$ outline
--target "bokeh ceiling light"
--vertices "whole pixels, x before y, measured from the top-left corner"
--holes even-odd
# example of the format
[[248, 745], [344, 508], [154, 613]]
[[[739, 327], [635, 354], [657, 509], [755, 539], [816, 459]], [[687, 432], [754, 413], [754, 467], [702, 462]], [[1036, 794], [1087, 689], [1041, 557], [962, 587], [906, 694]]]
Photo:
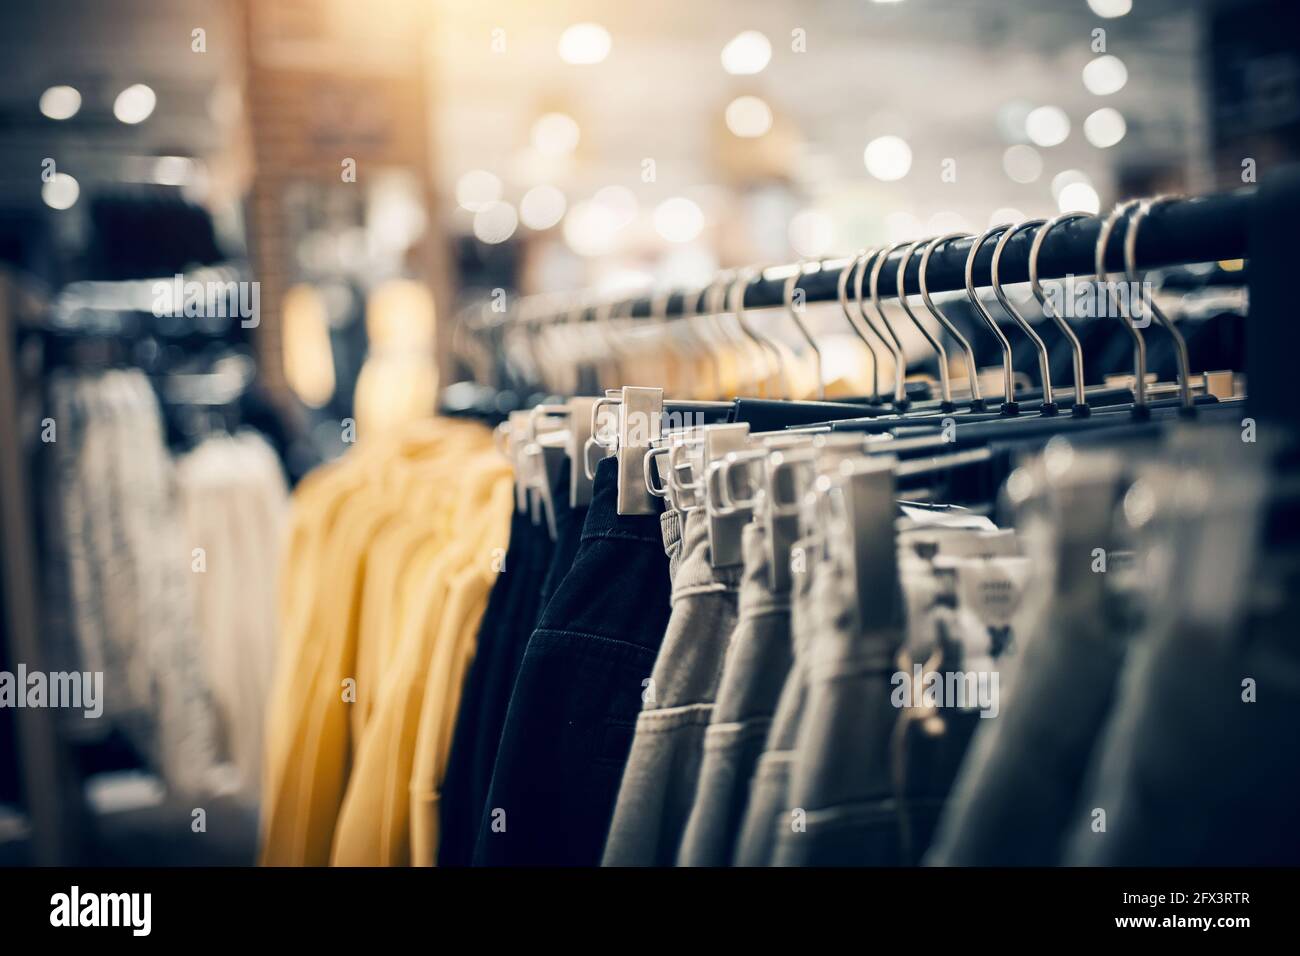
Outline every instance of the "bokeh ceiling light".
[[1091, 185], [1091, 179], [1086, 173], [1078, 169], [1066, 169], [1055, 175], [1051, 182], [1050, 187], [1053, 198], [1059, 201], [1061, 195], [1065, 189], [1074, 184], [1082, 184]]
[[513, 205], [507, 202], [497, 201], [485, 204], [474, 215], [473, 228], [476, 238], [487, 244], [498, 244], [506, 241], [515, 233], [518, 223], [518, 217]]
[[459, 205], [473, 213], [490, 203], [499, 200], [502, 194], [502, 184], [499, 178], [487, 170], [472, 170], [460, 176], [456, 186], [456, 198]]
[[43, 200], [47, 206], [57, 210], [65, 210], [73, 206], [78, 200], [80, 190], [78, 181], [70, 175], [57, 171], [50, 180], [43, 183], [41, 192]]
[[1100, 212], [1100, 200], [1096, 191], [1090, 184], [1082, 182], [1075, 182], [1065, 187], [1061, 192], [1058, 198], [1058, 207], [1061, 212], [1085, 212], [1096, 214]]
[[889, 213], [885, 218], [885, 224], [888, 241], [892, 243], [913, 239], [919, 236], [923, 228], [921, 220], [911, 213], [903, 211]]
[[609, 32], [597, 23], [580, 23], [571, 26], [564, 31], [559, 40], [558, 51], [561, 59], [570, 64], [579, 65], [588, 65], [600, 63], [606, 59], [611, 49], [612, 41]]
[[1032, 142], [1040, 147], [1050, 147], [1058, 145], [1067, 139], [1070, 131], [1070, 122], [1066, 113], [1057, 106], [1040, 106], [1031, 111], [1026, 118], [1026, 132]]
[[1023, 101], [1013, 101], [1005, 104], [999, 108], [996, 117], [996, 124], [1001, 136], [1009, 143], [1023, 143], [1027, 137], [1025, 126], [1026, 118], [1032, 109], [1032, 105]]
[[1036, 182], [1041, 175], [1043, 164], [1040, 154], [1033, 147], [1021, 144], [1010, 146], [1003, 154], [1003, 169], [1007, 176], [1016, 183], [1025, 184]]
[[883, 181], [896, 181], [907, 175], [912, 163], [912, 152], [907, 142], [898, 136], [886, 135], [877, 138], [868, 143], [864, 151], [864, 164], [871, 175]]
[[766, 102], [759, 97], [747, 95], [735, 99], [726, 107], [725, 118], [727, 127], [734, 135], [744, 138], [755, 138], [766, 134], [771, 128], [773, 120], [772, 111]]
[[639, 208], [635, 195], [626, 187], [618, 185], [611, 185], [598, 190], [592, 198], [593, 202], [609, 210], [612, 214], [614, 224], [616, 229], [621, 229], [631, 224], [636, 218]]
[[1105, 18], [1114, 18], [1128, 14], [1132, 8], [1132, 0], [1087, 0], [1089, 6], [1096, 15]]
[[798, 256], [810, 258], [825, 256], [834, 244], [835, 235], [833, 221], [826, 213], [813, 209], [807, 209], [796, 214], [791, 220], [788, 227], [788, 236], [791, 246]]
[[618, 230], [612, 209], [588, 199], [576, 204], [564, 218], [563, 233], [566, 242], [573, 251], [580, 256], [591, 257], [606, 255], [612, 250], [615, 237]]
[[1108, 95], [1118, 92], [1126, 85], [1128, 77], [1127, 69], [1122, 60], [1115, 56], [1107, 54], [1093, 59], [1082, 68], [1082, 79], [1085, 87], [1095, 95]]
[[1085, 136], [1089, 143], [1098, 148], [1109, 148], [1119, 143], [1126, 135], [1126, 123], [1122, 114], [1113, 108], [1105, 107], [1094, 112], [1085, 119], [1083, 127]]
[[953, 210], [942, 210], [935, 213], [927, 220], [924, 230], [926, 234], [935, 235], [957, 232], [969, 233], [973, 231], [969, 222], [959, 213]]
[[727, 73], [735, 75], [752, 75], [761, 72], [770, 62], [772, 51], [770, 41], [762, 32], [748, 30], [739, 34], [726, 44], [721, 53], [721, 60], [723, 68]]
[[519, 211], [520, 219], [525, 226], [533, 230], [540, 231], [552, 228], [563, 218], [567, 203], [563, 193], [553, 185], [543, 184], [530, 189], [521, 199]]
[[82, 99], [78, 90], [73, 87], [65, 85], [51, 86], [43, 92], [39, 101], [39, 108], [41, 113], [48, 118], [55, 120], [64, 120], [72, 118], [79, 111]]
[[988, 220], [988, 229], [998, 225], [1009, 224], [1016, 224], [1023, 221], [1028, 217], [1020, 210], [1013, 207], [1001, 207], [993, 211]]
[[157, 100], [155, 92], [146, 84], [134, 84], [121, 91], [116, 97], [113, 108], [114, 115], [120, 121], [129, 125], [138, 124], [149, 118], [156, 106]]
[[654, 211], [654, 223], [656, 231], [665, 239], [671, 242], [684, 243], [692, 241], [700, 235], [704, 226], [704, 215], [699, 206], [691, 200], [683, 197], [673, 197], [659, 204]]
[[551, 156], [565, 155], [573, 152], [577, 147], [580, 137], [580, 128], [573, 118], [563, 113], [554, 112], [542, 115], [533, 123], [530, 140], [539, 153]]
[[151, 176], [154, 183], [171, 186], [184, 186], [193, 180], [195, 172], [195, 165], [190, 158], [179, 156], [159, 156], [154, 162]]

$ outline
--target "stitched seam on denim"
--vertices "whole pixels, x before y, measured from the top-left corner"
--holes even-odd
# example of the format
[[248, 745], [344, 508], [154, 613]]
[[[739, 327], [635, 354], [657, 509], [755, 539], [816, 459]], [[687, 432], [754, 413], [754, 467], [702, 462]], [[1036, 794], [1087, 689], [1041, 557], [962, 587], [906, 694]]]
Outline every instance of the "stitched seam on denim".
[[591, 541], [603, 539], [632, 540], [660, 546], [661, 542], [658, 537], [628, 532], [609, 530], [608, 531], [586, 532], [581, 536], [580, 541]]
[[778, 603], [770, 605], [747, 605], [742, 604], [739, 610], [738, 623], [752, 621], [785, 613], [789, 613], [791, 605]]
[[783, 750], [779, 751], [766, 751], [760, 757], [756, 771], [756, 775], [766, 776], [787, 775], [792, 766], [795, 755], [793, 751]]
[[673, 726], [699, 724], [707, 725], [711, 717], [714, 704], [710, 703], [697, 703], [693, 704], [643, 711], [637, 716], [637, 731], [664, 729]]
[[674, 603], [685, 598], [714, 594], [724, 594], [733, 593], [725, 585], [715, 584], [704, 584], [702, 585], [679, 585], [673, 588], [670, 600]]
[[892, 675], [896, 673], [897, 665], [892, 661], [838, 660], [824, 660], [809, 659], [808, 664], [808, 673], [810, 680], [818, 682], [831, 682], [846, 679]]
[[638, 649], [651, 655], [655, 655], [655, 650], [642, 645], [616, 638], [609, 637], [588, 632], [560, 629], [538, 627], [534, 630], [533, 635], [552, 635], [583, 638]]
[[841, 825], [849, 823], [887, 821], [896, 819], [898, 808], [897, 802], [891, 797], [838, 803], [816, 808], [804, 808], [808, 824], [830, 824]]
[[755, 718], [731, 722], [710, 724], [706, 732], [704, 744], [706, 750], [724, 749], [742, 741], [760, 736], [765, 736], [771, 724], [771, 717], [767, 718]]

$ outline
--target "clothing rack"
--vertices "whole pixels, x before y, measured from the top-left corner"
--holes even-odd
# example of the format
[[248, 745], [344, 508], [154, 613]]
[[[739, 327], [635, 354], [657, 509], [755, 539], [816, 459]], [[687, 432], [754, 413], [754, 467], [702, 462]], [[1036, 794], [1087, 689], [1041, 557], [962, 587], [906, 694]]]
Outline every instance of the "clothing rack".
[[[1145, 215], [1134, 250], [1139, 271], [1190, 263], [1251, 259], [1251, 268], [1242, 276], [1249, 286], [1254, 319], [1245, 370], [1250, 385], [1250, 411], [1258, 418], [1300, 427], [1300, 393], [1293, 388], [1284, 358], [1300, 334], [1300, 327], [1280, 319], [1290, 311], [1294, 226], [1300, 219], [1300, 166], [1282, 166], [1261, 175], [1258, 185], [1212, 195], [1162, 200]], [[483, 314], [476, 327], [483, 330], [506, 323], [542, 324], [553, 321], [579, 322], [614, 313], [621, 318], [673, 318], [705, 311], [701, 288], [612, 300], [580, 295], [567, 299], [545, 295], [524, 298], [516, 309], [504, 314]], [[748, 310], [784, 305], [787, 281], [794, 275], [805, 302], [835, 302], [842, 270], [855, 266], [856, 259], [840, 257], [757, 269], [733, 302]], [[1063, 223], [1050, 230], [1038, 254], [1038, 273], [1041, 280], [1095, 274], [1096, 241], [1108, 213]], [[965, 289], [965, 265], [976, 236], [948, 241], [934, 250], [927, 269], [927, 286], [931, 293]], [[1000, 283], [1028, 282], [1030, 255], [1037, 229], [1026, 229], [1012, 236], [1005, 244], [999, 264]], [[1105, 262], [1110, 281], [1125, 281], [1124, 242], [1131, 213], [1119, 220], [1108, 241]], [[879, 273], [878, 289], [883, 298], [897, 297], [897, 271], [907, 249], [893, 249]], [[996, 244], [994, 237], [985, 242], [974, 260], [975, 285], [987, 288]], [[908, 263], [904, 279], [907, 295], [919, 295], [920, 249], [915, 249]]]
[[[1143, 222], [1136, 249], [1139, 267], [1144, 270], [1185, 263], [1231, 260], [1246, 257], [1251, 217], [1258, 191], [1248, 188], [1228, 193], [1168, 201], [1154, 208]], [[1096, 242], [1102, 223], [1096, 219], [1083, 219], [1057, 225], [1044, 241], [1038, 262], [1041, 279], [1093, 274]], [[927, 286], [931, 292], [964, 290], [966, 261], [976, 236], [949, 242], [935, 250], [927, 269]], [[840, 271], [852, 266], [852, 260], [830, 258], [809, 263], [798, 284], [806, 302], [835, 301]], [[800, 266], [786, 265], [766, 269], [745, 287], [742, 304], [746, 309], [783, 306], [785, 282]], [[676, 290], [656, 309], [656, 297], [648, 295], [621, 302], [618, 312], [621, 317], [678, 316], [690, 312], [699, 296], [699, 290]], [[1007, 243], [998, 266], [1003, 285], [1029, 281], [1030, 252], [1036, 231], [1028, 229], [1013, 236]], [[1106, 264], [1113, 280], [1122, 278], [1124, 231], [1122, 222], [1108, 240]], [[906, 249], [893, 251], [880, 272], [879, 289], [883, 297], [897, 295], [896, 273]], [[914, 251], [905, 275], [908, 294], [919, 294], [920, 249]], [[975, 276], [989, 275], [996, 242], [989, 240], [976, 257]], [[560, 311], [577, 318], [603, 305], [597, 301]], [[530, 317], [542, 322], [551, 317], [540, 309]]]

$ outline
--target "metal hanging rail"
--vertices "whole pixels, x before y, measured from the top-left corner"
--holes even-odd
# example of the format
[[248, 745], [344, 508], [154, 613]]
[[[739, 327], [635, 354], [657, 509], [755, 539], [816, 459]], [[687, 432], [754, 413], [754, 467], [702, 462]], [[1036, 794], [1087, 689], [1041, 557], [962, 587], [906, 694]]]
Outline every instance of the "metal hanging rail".
[[[1179, 264], [1240, 259], [1247, 255], [1247, 238], [1256, 192], [1253, 187], [1228, 193], [1167, 201], [1152, 210], [1143, 223], [1136, 251], [1138, 265], [1142, 270]], [[1094, 219], [1084, 219], [1056, 226], [1044, 241], [1038, 262], [1040, 278], [1093, 275], [1096, 241], [1102, 224]], [[930, 292], [963, 290], [967, 255], [976, 236], [947, 243], [934, 251], [926, 274]], [[694, 310], [700, 290], [684, 290], [662, 297], [644, 296], [616, 305], [620, 316], [647, 317], [653, 314], [673, 316]], [[744, 288], [743, 305], [746, 309], [782, 306], [786, 279], [800, 267], [792, 265], [763, 270]], [[839, 274], [852, 260], [827, 258], [819, 270], [811, 263], [799, 282], [806, 302], [835, 301]], [[998, 266], [1003, 284], [1029, 281], [1029, 255], [1037, 231], [1029, 228], [1013, 236], [1007, 243]], [[1114, 279], [1122, 278], [1125, 225], [1121, 222], [1108, 242], [1106, 263]], [[536, 303], [524, 312], [530, 321], [542, 321], [563, 316], [585, 318], [592, 308], [610, 308], [610, 303], [595, 303], [550, 314]], [[890, 255], [880, 274], [880, 294], [892, 297], [897, 293], [896, 273], [905, 251], [899, 250]], [[987, 285], [995, 244], [987, 242], [976, 258], [975, 275], [986, 277], [976, 284]], [[908, 294], [919, 294], [920, 254], [913, 254], [908, 264], [905, 283]]]

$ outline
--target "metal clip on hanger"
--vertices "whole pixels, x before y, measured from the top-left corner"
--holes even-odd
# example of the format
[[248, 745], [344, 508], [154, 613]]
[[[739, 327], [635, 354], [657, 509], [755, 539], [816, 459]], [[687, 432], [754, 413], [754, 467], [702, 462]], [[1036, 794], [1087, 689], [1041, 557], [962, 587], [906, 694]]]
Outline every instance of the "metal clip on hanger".
[[1012, 304], [1006, 295], [999, 280], [999, 267], [1001, 256], [1011, 238], [1022, 231], [1043, 225], [1045, 220], [1039, 219], [1025, 221], [1011, 228], [1004, 234], [995, 247], [991, 267], [991, 279], [994, 292], [1000, 303], [1031, 340], [1038, 353], [1043, 394], [1043, 401], [1040, 412], [1043, 417], [1057, 415], [1059, 410], [1052, 387], [1050, 367], [1050, 358], [1045, 343], [1024, 317]]
[[553, 490], [569, 446], [569, 435], [566, 428], [570, 410], [567, 405], [543, 405], [535, 406], [527, 412], [527, 441], [522, 451], [523, 464], [521, 469], [532, 504], [532, 521], [537, 525], [544, 518], [551, 541], [557, 538], [556, 512]]
[[743, 528], [749, 519], [749, 515], [725, 504], [719, 482], [724, 476], [722, 466], [728, 454], [745, 449], [749, 431], [748, 423], [710, 425], [704, 428], [704, 450], [702, 464], [705, 489], [704, 501], [707, 518], [711, 565], [716, 568], [742, 564], [741, 540]]
[[[662, 388], [625, 386], [619, 390], [609, 390], [605, 397], [594, 400], [591, 407], [591, 436], [584, 447], [583, 465], [589, 478], [594, 478], [595, 468], [591, 461], [593, 449], [601, 448], [615, 456], [618, 462], [617, 512], [621, 515], [646, 515], [658, 513], [656, 498], [662, 497], [644, 459], [662, 435], [664, 410], [689, 414], [708, 412], [729, 412], [733, 406], [730, 402], [675, 400], [665, 403]], [[606, 408], [617, 408], [617, 426], [613, 435], [597, 426], [598, 415]]]
[[1029, 276], [1032, 291], [1043, 310], [1058, 326], [1068, 342], [1072, 351], [1074, 395], [1073, 417], [1086, 417], [1092, 412], [1086, 401], [1084, 364], [1082, 347], [1075, 333], [1064, 317], [1050, 307], [1038, 277], [1038, 260], [1044, 240], [1050, 231], [1059, 225], [1082, 219], [1096, 219], [1095, 214], [1083, 212], [1069, 212], [1056, 217], [1045, 224], [1036, 233], [1029, 256]]
[[574, 397], [567, 400], [569, 412], [569, 436], [567, 454], [570, 460], [570, 506], [576, 508], [588, 506], [591, 500], [593, 475], [589, 476], [586, 463], [586, 453], [593, 431], [594, 407], [598, 399], [590, 397]]
[[859, 458], [842, 463], [833, 477], [822, 474], [817, 480], [817, 491], [826, 493], [821, 498], [826, 529], [827, 555], [840, 574], [854, 585], [856, 626], [859, 632], [868, 633], [898, 626], [903, 616], [902, 591], [898, 575], [895, 521], [896, 508], [893, 458]]
[[[1190, 383], [1190, 360], [1185, 338], [1159, 307], [1154, 300], [1143, 297], [1146, 307], [1154, 318], [1168, 331], [1174, 342], [1178, 376], [1178, 384], [1181, 403], [1181, 413], [1186, 416], [1195, 416], [1195, 406]], [[1136, 266], [1136, 252], [1139, 230], [1143, 221], [1157, 206], [1172, 200], [1173, 196], [1161, 196], [1141, 202], [1131, 219], [1125, 237], [1124, 248], [1125, 270], [1131, 286], [1141, 283], [1141, 277]]]
[[980, 393], [977, 364], [974, 352], [969, 342], [958, 329], [938, 308], [933, 301], [929, 291], [926, 279], [929, 262], [934, 251], [947, 242], [968, 238], [966, 233], [954, 232], [931, 240], [923, 252], [918, 273], [918, 279], [922, 300], [927, 309], [941, 325], [956, 341], [964, 353], [967, 371], [971, 411], [984, 411], [985, 405]]

